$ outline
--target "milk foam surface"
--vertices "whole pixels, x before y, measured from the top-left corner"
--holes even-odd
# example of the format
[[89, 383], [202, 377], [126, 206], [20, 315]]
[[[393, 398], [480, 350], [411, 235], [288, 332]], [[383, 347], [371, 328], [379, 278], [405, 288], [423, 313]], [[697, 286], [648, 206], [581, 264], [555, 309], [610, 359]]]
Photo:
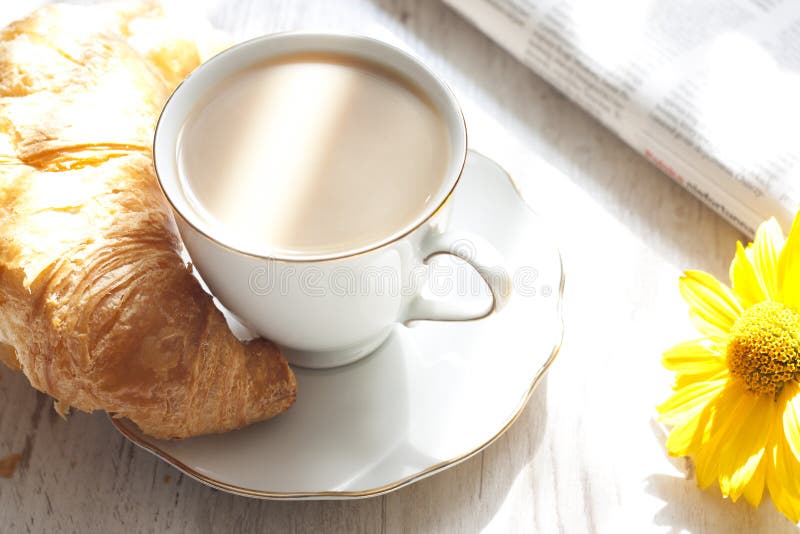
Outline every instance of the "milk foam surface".
[[354, 250], [385, 239], [413, 224], [422, 214], [431, 211], [446, 178], [450, 149], [449, 133], [439, 112], [415, 86], [378, 66], [351, 57], [326, 54], [303, 54], [277, 58], [244, 70], [214, 87], [192, 112], [181, 130], [177, 159], [183, 190], [198, 214], [240, 242], [252, 243], [259, 248], [296, 254], [324, 254]]

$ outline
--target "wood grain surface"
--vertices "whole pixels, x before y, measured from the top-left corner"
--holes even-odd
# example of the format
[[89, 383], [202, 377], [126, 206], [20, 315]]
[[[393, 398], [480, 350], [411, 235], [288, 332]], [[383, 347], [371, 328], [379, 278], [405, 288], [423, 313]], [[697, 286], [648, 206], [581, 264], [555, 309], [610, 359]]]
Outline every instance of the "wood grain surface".
[[[186, 4], [240, 39], [286, 29], [326, 29], [385, 35], [415, 51], [467, 102], [472, 144], [509, 168], [538, 211], [549, 220], [560, 241], [567, 267], [566, 334], [561, 353], [519, 420], [500, 440], [467, 462], [384, 497], [353, 501], [297, 502], [254, 501], [209, 489], [125, 441], [101, 414], [74, 414], [64, 421], [53, 410], [51, 400], [30, 388], [24, 378], [3, 367], [0, 371], [0, 456], [22, 454], [14, 476], [0, 479], [0, 530], [6, 532], [479, 532], [790, 532], [796, 529], [766, 502], [758, 509], [720, 499], [718, 490], [700, 491], [695, 485], [688, 461], [668, 458], [663, 452], [664, 432], [653, 420], [654, 406], [668, 395], [671, 376], [660, 367], [661, 351], [692, 333], [675, 285], [680, 269], [700, 268], [724, 277], [739, 233], [444, 5], [434, 0], [238, 0]], [[45, 2], [6, 0], [0, 3], [0, 22], [4, 23]]]

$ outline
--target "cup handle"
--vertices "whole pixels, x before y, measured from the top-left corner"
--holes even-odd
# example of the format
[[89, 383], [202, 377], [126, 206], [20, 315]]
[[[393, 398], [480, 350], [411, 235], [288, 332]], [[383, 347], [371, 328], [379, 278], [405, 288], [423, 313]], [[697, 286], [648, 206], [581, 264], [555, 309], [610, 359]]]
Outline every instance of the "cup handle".
[[454, 230], [441, 233], [432, 232], [422, 242], [422, 255], [426, 264], [434, 256], [446, 254], [461, 258], [472, 266], [486, 283], [492, 295], [492, 304], [488, 307], [477, 302], [459, 302], [452, 299], [441, 299], [425, 295], [420, 292], [413, 296], [407, 308], [403, 323], [420, 320], [453, 321], [470, 321], [484, 318], [499, 310], [507, 303], [511, 293], [512, 281], [502, 256], [496, 248], [485, 239], [470, 232]]

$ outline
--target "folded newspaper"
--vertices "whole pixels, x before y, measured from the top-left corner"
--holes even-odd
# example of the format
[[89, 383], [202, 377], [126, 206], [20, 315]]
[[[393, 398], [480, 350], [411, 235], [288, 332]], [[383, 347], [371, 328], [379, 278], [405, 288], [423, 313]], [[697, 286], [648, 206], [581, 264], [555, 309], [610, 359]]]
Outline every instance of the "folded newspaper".
[[666, 173], [750, 236], [760, 221], [774, 215], [787, 230], [800, 201], [800, 3], [796, 0], [608, 0], [444, 0], [445, 2], [591, 114]]

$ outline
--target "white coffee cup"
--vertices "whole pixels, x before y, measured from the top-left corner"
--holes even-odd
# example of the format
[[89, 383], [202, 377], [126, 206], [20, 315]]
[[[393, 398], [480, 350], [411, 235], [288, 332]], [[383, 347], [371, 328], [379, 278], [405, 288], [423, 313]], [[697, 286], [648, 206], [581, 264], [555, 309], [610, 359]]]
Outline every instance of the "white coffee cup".
[[[359, 36], [318, 33], [285, 33], [253, 39], [224, 51], [197, 68], [172, 94], [159, 119], [154, 142], [154, 161], [161, 188], [172, 207], [179, 231], [195, 268], [216, 297], [249, 328], [280, 345], [291, 363], [305, 367], [324, 368], [347, 364], [368, 355], [386, 339], [395, 324], [419, 320], [464, 321], [483, 318], [502, 307], [511, 292], [511, 281], [498, 250], [477, 235], [446, 227], [448, 200], [457, 187], [467, 154], [467, 134], [462, 112], [451, 90], [422, 63], [404, 51], [377, 40]], [[266, 255], [226, 241], [225, 234], [196, 213], [180, 188], [177, 161], [179, 133], [194, 106], [213, 86], [244, 69], [270, 58], [295, 52], [332, 52], [354, 56], [388, 67], [415, 83], [438, 109], [449, 131], [451, 143], [447, 177], [438, 191], [430, 191], [436, 201], [408, 227], [400, 228], [391, 236], [357, 250], [316, 256]], [[442, 299], [427, 294], [415, 284], [430, 258], [440, 254], [456, 255], [470, 263], [487, 283], [492, 295], [491, 306], [478, 305], [474, 299]]]

